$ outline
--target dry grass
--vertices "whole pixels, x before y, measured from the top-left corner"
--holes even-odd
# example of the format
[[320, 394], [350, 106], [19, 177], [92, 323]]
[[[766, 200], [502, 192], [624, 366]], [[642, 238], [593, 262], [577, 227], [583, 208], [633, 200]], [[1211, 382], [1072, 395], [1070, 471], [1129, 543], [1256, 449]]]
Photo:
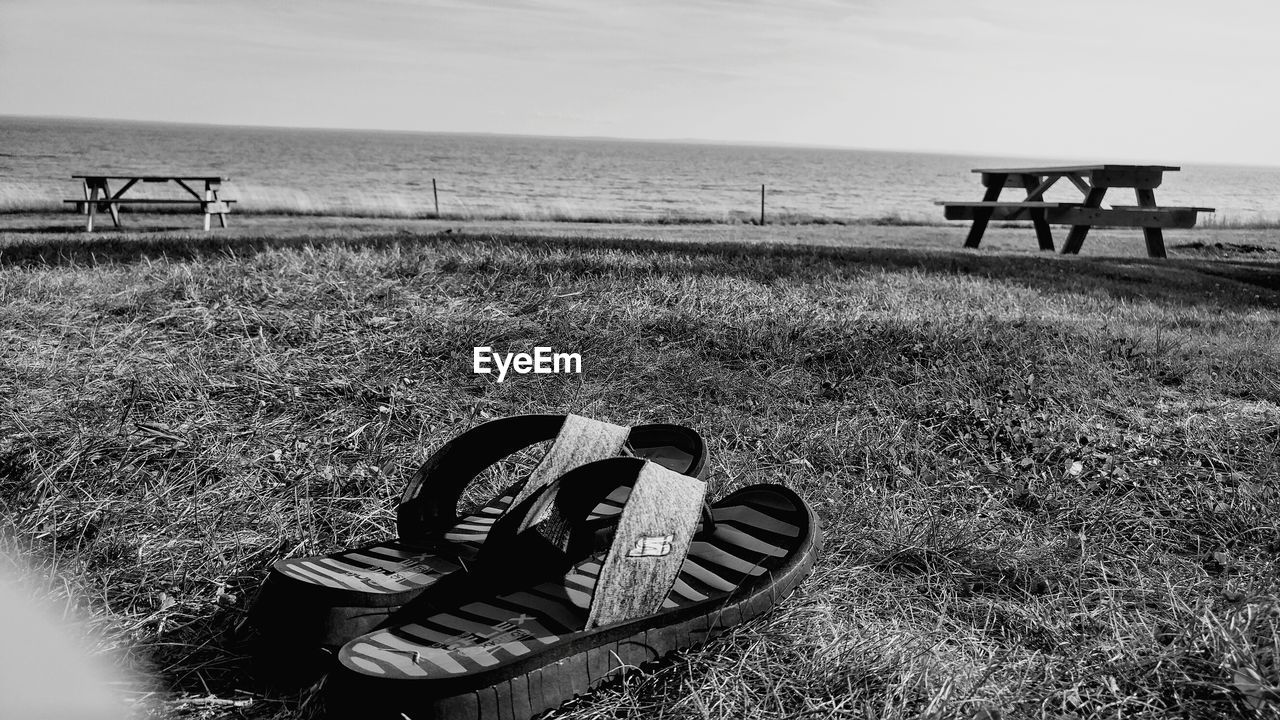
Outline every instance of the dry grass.
[[1240, 216], [1224, 215], [1216, 213], [1208, 213], [1198, 218], [1198, 225], [1204, 228], [1215, 229], [1275, 229], [1280, 226], [1280, 217], [1261, 213], [1256, 213], [1246, 216]]
[[[392, 197], [384, 200], [343, 203], [297, 202], [261, 202], [235, 205], [234, 218], [270, 216], [274, 217], [407, 220], [436, 220], [473, 223], [478, 221], [593, 224], [658, 226], [671, 225], [759, 225], [759, 211], [685, 211], [615, 212], [551, 206], [513, 206], [506, 208], [465, 208], [438, 212], [410, 203], [407, 199]], [[790, 211], [767, 211], [765, 225], [907, 226], [914, 227], [942, 226], [946, 223], [940, 217], [910, 216], [894, 213], [875, 216], [839, 216]], [[123, 206], [119, 211], [126, 224], [134, 225], [150, 216], [192, 216], [191, 208], [160, 205]], [[58, 213], [62, 206], [58, 201], [6, 204], [0, 198], [0, 215], [29, 216], [36, 214], [60, 215], [64, 218], [73, 217], [68, 213]], [[103, 214], [97, 225], [110, 224], [110, 218]], [[1247, 225], [1254, 228], [1274, 227], [1266, 225]]]
[[[408, 230], [274, 238], [248, 235], [225, 241], [187, 234], [114, 235], [60, 244], [0, 233], [0, 321], [0, 549], [27, 557], [43, 597], [83, 609], [97, 651], [152, 679], [135, 704], [154, 717], [293, 717], [313, 714], [312, 694], [264, 696], [247, 676], [232, 633], [269, 562], [287, 555], [328, 551], [390, 533], [393, 502], [406, 476], [438, 443], [485, 418], [524, 412], [579, 412], [623, 423], [666, 421], [694, 425], [711, 440], [713, 495], [753, 481], [785, 482], [809, 497], [826, 523], [826, 548], [813, 577], [772, 615], [564, 707], [554, 717], [957, 717], [1276, 716], [1280, 669], [1280, 491], [1280, 275], [1275, 262], [1251, 256], [1156, 262], [927, 250], [876, 250], [418, 234]], [[583, 376], [518, 376], [502, 384], [469, 373], [473, 346], [520, 351], [538, 344], [583, 354]]]

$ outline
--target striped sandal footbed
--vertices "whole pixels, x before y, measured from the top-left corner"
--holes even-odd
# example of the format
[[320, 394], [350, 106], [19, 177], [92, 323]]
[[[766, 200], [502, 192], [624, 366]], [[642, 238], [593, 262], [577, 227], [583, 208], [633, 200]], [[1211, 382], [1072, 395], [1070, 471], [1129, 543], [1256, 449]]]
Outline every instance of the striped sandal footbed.
[[[516, 488], [512, 486], [485, 506], [465, 516], [441, 537], [443, 542], [425, 544], [409, 543], [396, 539], [380, 542], [319, 557], [293, 558], [279, 561], [272, 567], [281, 575], [317, 588], [324, 588], [334, 602], [359, 602], [374, 606], [399, 606], [441, 577], [465, 568], [474, 558], [496, 520], [501, 517], [514, 499]], [[629, 487], [618, 487], [592, 511], [592, 518], [598, 520], [617, 516], [630, 493]]]
[[702, 641], [720, 631], [765, 611], [798, 585], [811, 568], [821, 539], [815, 516], [801, 498], [779, 485], [757, 485], [738, 490], [711, 507], [715, 529], [696, 536], [658, 615], [598, 630], [583, 631], [605, 553], [595, 552], [562, 577], [463, 604], [359, 637], [346, 644], [339, 653], [344, 672], [331, 679], [340, 702], [354, 698], [387, 700], [387, 708], [414, 717], [523, 719], [555, 707], [624, 669]]
[[[493, 523], [506, 511], [524, 483], [518, 482], [478, 509], [473, 509], [437, 536], [417, 541], [391, 539], [324, 556], [292, 558], [275, 562], [250, 614], [250, 621], [262, 633], [282, 643], [305, 642], [336, 648], [348, 639], [376, 627], [393, 611], [445, 578], [466, 568], [484, 541]], [[632, 428], [624, 451], [637, 457], [650, 458], [677, 472], [705, 474], [705, 447], [698, 435], [686, 427], [668, 425], [648, 425]], [[617, 516], [630, 490], [622, 486], [596, 506], [592, 514], [599, 519]]]

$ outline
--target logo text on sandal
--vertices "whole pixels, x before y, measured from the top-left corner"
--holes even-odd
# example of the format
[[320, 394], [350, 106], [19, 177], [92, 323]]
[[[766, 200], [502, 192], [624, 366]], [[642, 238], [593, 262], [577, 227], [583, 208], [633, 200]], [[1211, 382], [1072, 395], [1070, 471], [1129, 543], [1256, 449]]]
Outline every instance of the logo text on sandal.
[[634, 547], [627, 553], [627, 557], [658, 557], [668, 555], [672, 549], [673, 535], [650, 537], [640, 537]]
[[[529, 615], [522, 614], [496, 624], [489, 632], [463, 632], [450, 640], [443, 642], [424, 642], [431, 647], [451, 651], [469, 647], [490, 647], [510, 642], [523, 642], [535, 638], [534, 634], [521, 625], [532, 619]], [[420, 653], [415, 652], [415, 663], [421, 662], [422, 658]]]

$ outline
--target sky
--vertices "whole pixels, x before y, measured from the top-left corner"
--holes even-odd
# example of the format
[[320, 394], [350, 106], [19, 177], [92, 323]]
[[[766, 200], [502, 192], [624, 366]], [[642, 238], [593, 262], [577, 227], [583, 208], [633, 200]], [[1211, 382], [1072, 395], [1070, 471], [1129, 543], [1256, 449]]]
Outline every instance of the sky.
[[1266, 0], [632, 0], [218, 0], [0, 0], [0, 114], [92, 117], [246, 125], [353, 128], [775, 143], [1119, 162], [1280, 164], [1280, 95], [1275, 84], [1280, 65], [1280, 4]]

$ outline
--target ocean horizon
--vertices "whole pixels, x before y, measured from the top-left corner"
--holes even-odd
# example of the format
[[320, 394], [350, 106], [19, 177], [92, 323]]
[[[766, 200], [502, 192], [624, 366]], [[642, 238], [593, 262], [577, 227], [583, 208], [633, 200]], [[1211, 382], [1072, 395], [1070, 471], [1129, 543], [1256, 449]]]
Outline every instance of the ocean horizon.
[[[777, 222], [945, 222], [934, 200], [979, 200], [982, 192], [974, 167], [1122, 162], [1126, 159], [993, 156], [779, 144], [380, 130], [270, 127], [0, 115], [0, 212], [58, 212], [68, 209], [62, 201], [82, 192], [72, 173], [210, 173], [230, 177], [223, 196], [237, 200], [236, 213], [422, 218], [439, 215], [457, 219], [571, 220], [606, 222], [741, 222], [760, 217], [760, 185], [765, 185], [765, 218]], [[1280, 223], [1280, 167], [1183, 163], [1156, 192], [1159, 204], [1216, 207], [1206, 222], [1229, 224]], [[1079, 201], [1079, 194], [1065, 181], [1048, 193], [1047, 200]], [[1131, 194], [1116, 189], [1106, 200], [1131, 205]]]

